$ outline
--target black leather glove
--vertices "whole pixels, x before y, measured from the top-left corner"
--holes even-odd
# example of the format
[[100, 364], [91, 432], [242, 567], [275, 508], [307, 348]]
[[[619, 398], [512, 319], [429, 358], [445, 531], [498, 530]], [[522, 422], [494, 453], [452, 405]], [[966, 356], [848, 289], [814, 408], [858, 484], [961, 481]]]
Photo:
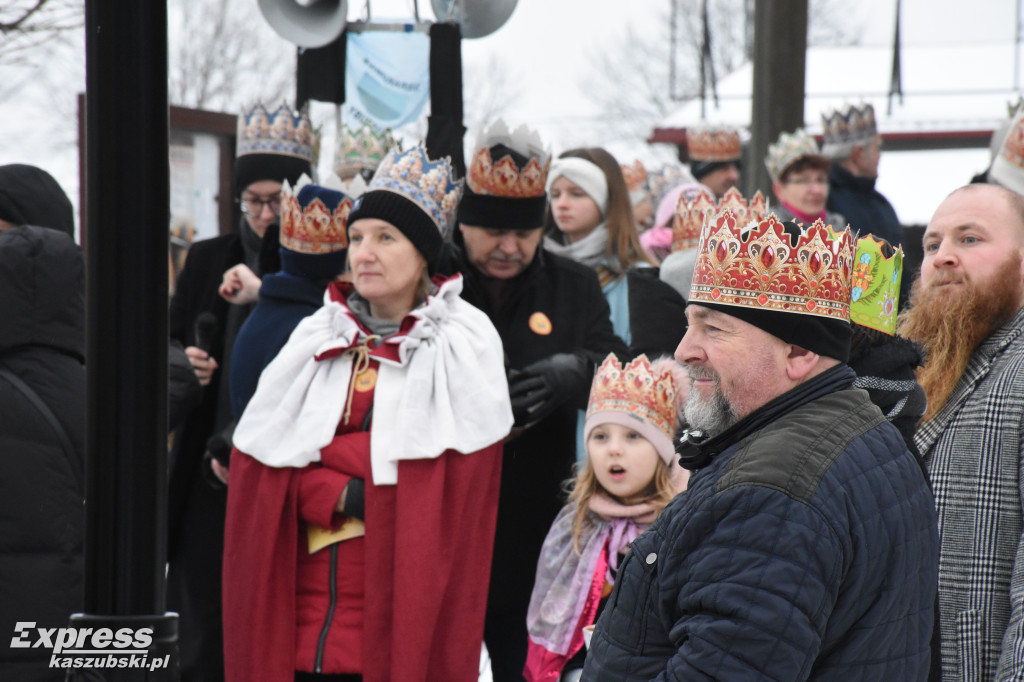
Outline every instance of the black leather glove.
[[509, 372], [510, 391], [515, 427], [521, 429], [529, 429], [548, 416], [561, 405], [567, 402], [584, 402], [592, 381], [592, 364], [587, 358], [573, 353], [559, 353], [535, 362], [520, 370]]

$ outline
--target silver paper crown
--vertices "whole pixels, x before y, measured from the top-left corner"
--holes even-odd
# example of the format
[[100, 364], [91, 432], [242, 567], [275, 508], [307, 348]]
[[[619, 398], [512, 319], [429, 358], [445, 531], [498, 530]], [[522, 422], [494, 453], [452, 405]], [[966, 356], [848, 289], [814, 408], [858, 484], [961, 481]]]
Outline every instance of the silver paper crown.
[[802, 157], [809, 156], [821, 157], [821, 153], [814, 138], [801, 128], [791, 133], [783, 132], [775, 144], [769, 146], [765, 162], [766, 167], [773, 182], [777, 181], [790, 165]]
[[240, 157], [250, 154], [276, 154], [304, 159], [315, 165], [315, 149], [317, 141], [308, 113], [305, 109], [294, 111], [287, 103], [283, 103], [271, 112], [262, 103], [258, 102], [239, 116], [237, 128], [236, 156]]
[[878, 133], [873, 105], [866, 103], [859, 106], [847, 104], [841, 109], [834, 109], [821, 114], [824, 131], [824, 141], [821, 154], [832, 159], [842, 159], [847, 157], [855, 146], [864, 145], [871, 141]]

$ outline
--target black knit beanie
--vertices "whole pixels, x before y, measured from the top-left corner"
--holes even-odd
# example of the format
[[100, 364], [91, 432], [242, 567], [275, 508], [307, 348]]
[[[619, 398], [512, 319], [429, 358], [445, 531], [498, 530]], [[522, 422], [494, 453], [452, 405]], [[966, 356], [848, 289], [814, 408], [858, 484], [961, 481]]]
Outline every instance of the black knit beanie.
[[74, 237], [74, 215], [72, 204], [55, 179], [47, 172], [37, 167], [23, 164], [10, 164], [0, 166], [0, 219], [15, 226], [30, 225], [55, 229]]
[[740, 158], [726, 161], [701, 161], [695, 160], [691, 161], [690, 168], [692, 176], [698, 180], [721, 168], [724, 168], [730, 165], [736, 165], [738, 170], [742, 169]]
[[468, 185], [464, 189], [463, 195], [458, 207], [457, 222], [468, 226], [520, 231], [533, 230], [543, 226], [547, 204], [547, 195], [527, 198], [514, 198], [474, 193]]
[[312, 178], [312, 165], [308, 159], [280, 154], [260, 153], [252, 153], [240, 156], [235, 160], [233, 174], [235, 191], [236, 195], [240, 193], [253, 183], [264, 180], [270, 180], [283, 183], [286, 179], [293, 187], [304, 172]]
[[365, 218], [377, 218], [392, 224], [408, 238], [424, 257], [427, 262], [429, 274], [434, 275], [438, 263], [443, 241], [440, 229], [431, 216], [413, 201], [396, 192], [385, 189], [375, 189], [364, 194], [355, 201], [349, 214], [347, 225], [349, 229], [355, 221]]

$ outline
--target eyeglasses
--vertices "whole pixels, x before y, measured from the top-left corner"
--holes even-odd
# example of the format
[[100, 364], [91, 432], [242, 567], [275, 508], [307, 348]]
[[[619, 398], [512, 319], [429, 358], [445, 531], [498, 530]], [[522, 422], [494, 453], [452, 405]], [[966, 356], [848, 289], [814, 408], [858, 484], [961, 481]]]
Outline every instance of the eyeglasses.
[[240, 201], [242, 213], [248, 216], [257, 217], [262, 214], [264, 206], [269, 207], [272, 213], [276, 216], [280, 216], [281, 206], [281, 200], [280, 196], [276, 196], [266, 199], [255, 197], [242, 197]]

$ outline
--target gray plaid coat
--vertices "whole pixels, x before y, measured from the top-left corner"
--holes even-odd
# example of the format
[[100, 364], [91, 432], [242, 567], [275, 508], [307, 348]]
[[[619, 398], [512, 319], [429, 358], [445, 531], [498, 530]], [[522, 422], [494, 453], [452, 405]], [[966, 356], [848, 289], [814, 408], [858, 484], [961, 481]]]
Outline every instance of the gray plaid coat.
[[976, 349], [949, 400], [937, 415], [918, 429], [915, 440], [927, 466], [935, 494], [940, 540], [939, 597], [942, 669], [944, 682], [1024, 680], [1024, 480], [1021, 455], [1024, 436], [1024, 308], [1007, 323], [995, 331]]

